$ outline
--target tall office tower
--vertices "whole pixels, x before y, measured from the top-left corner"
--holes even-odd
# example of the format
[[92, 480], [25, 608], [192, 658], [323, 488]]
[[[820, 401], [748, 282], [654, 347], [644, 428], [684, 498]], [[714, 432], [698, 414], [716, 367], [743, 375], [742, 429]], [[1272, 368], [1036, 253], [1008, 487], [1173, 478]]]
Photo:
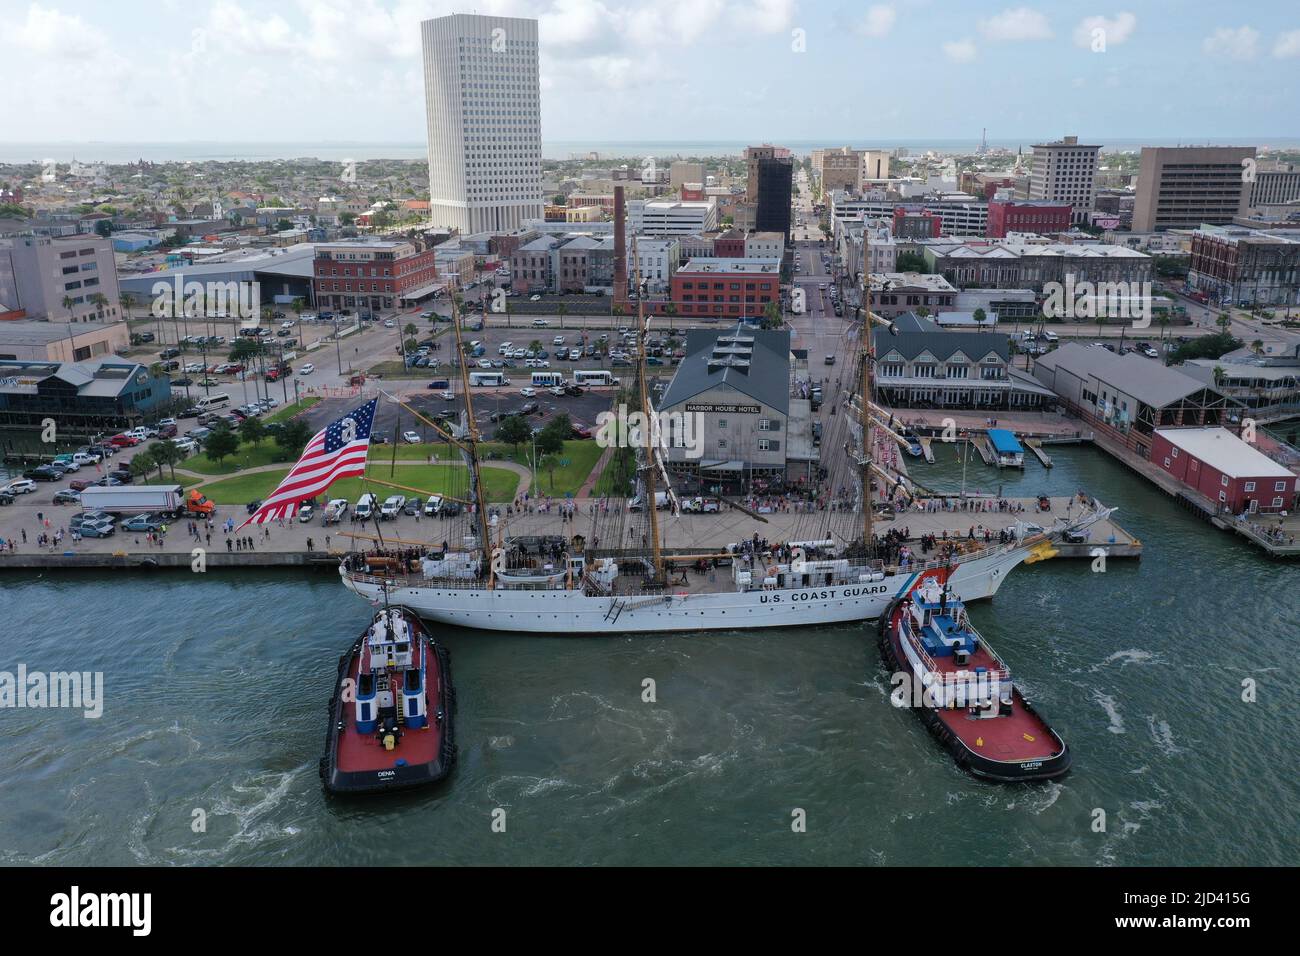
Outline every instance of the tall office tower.
[[628, 290], [628, 283], [625, 188], [622, 184], [614, 186], [614, 253], [613, 276], [613, 305], [626, 307], [629, 301]]
[[766, 145], [746, 148], [747, 172], [747, 202], [756, 205], [754, 231], [781, 232], [788, 241], [790, 233], [793, 174], [793, 162], [788, 150]]
[[1086, 222], [1094, 201], [1099, 145], [1079, 145], [1077, 136], [1066, 136], [1061, 141], [1033, 145], [1029, 198], [1069, 204], [1072, 208], [1072, 219], [1075, 224]]
[[1203, 224], [1223, 225], [1246, 213], [1249, 195], [1247, 166], [1242, 161], [1255, 159], [1256, 147], [1216, 147], [1144, 147], [1141, 151], [1132, 227], [1134, 232], [1163, 231], [1170, 228], [1194, 229]]
[[530, 19], [456, 14], [422, 22], [432, 225], [471, 233], [483, 231], [502, 232], [520, 228], [526, 219], [542, 219], [538, 21]]

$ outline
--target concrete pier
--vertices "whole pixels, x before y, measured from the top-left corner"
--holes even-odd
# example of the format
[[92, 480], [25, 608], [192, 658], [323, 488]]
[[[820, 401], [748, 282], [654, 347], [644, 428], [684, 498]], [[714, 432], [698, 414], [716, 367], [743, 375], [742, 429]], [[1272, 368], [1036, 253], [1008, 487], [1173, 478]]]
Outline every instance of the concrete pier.
[[[376, 529], [374, 523], [321, 526], [319, 518], [308, 523], [248, 527], [230, 537], [221, 529], [227, 517], [234, 518], [236, 526], [247, 516], [243, 508], [219, 508], [209, 543], [206, 527], [197, 539], [187, 533], [185, 518], [172, 523], [161, 544], [150, 545], [144, 533], [119, 532], [106, 539], [85, 539], [74, 544], [65, 529], [76, 508], [25, 504], [20, 501], [0, 510], [0, 539], [18, 541], [16, 552], [0, 552], [0, 571], [26, 569], [128, 568], [145, 571], [202, 567], [207, 571], [277, 567], [306, 569], [334, 567], [338, 556], [354, 547], [353, 533], [369, 537], [355, 539], [355, 547], [369, 548]], [[683, 552], [714, 553], [721, 547], [758, 534], [774, 543], [805, 537], [809, 528], [825, 521], [825, 512], [762, 512], [762, 522], [736, 508], [724, 507], [720, 514], [660, 515], [663, 548]], [[1025, 508], [1023, 512], [973, 510], [990, 506], [988, 499], [970, 499], [970, 510], [906, 511], [890, 519], [876, 519], [879, 533], [906, 528], [913, 540], [924, 534], [962, 538], [988, 530], [995, 534], [1022, 521], [1048, 526], [1054, 517], [1064, 514], [1070, 498], [1053, 499], [1051, 513], [1038, 513], [1035, 499], [1008, 499]], [[592, 515], [598, 501], [581, 501], [575, 521], [564, 521], [555, 513], [525, 513], [502, 517], [504, 536], [556, 535], [568, 538], [581, 533], [596, 550], [642, 547], [640, 516], [624, 515], [624, 525], [636, 530], [627, 540], [595, 542], [601, 525], [612, 524], [610, 514]], [[425, 517], [402, 516], [380, 524], [381, 535], [388, 541], [434, 544], [457, 538], [461, 523]], [[1061, 557], [1090, 557], [1097, 546], [1113, 557], [1140, 557], [1141, 543], [1117, 524], [1109, 520], [1093, 528], [1089, 543], [1057, 547]], [[66, 532], [59, 546], [39, 548], [35, 539], [42, 530], [52, 535], [62, 528]], [[227, 548], [227, 538], [252, 537], [253, 550]], [[37, 522], [36, 512], [42, 512], [50, 527]], [[622, 501], [608, 503], [611, 510], [624, 507]]]

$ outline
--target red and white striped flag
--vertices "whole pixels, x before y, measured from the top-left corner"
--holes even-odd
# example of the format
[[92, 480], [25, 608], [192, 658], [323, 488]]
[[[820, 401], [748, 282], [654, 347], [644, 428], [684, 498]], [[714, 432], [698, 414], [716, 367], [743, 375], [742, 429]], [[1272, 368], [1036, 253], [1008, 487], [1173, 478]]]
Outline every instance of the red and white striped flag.
[[315, 435], [308, 443], [301, 457], [273, 492], [262, 503], [255, 513], [241, 524], [240, 528], [252, 523], [263, 524], [283, 518], [292, 518], [300, 504], [324, 492], [338, 479], [364, 475], [370, 437], [378, 400], [376, 399], [332, 423]]

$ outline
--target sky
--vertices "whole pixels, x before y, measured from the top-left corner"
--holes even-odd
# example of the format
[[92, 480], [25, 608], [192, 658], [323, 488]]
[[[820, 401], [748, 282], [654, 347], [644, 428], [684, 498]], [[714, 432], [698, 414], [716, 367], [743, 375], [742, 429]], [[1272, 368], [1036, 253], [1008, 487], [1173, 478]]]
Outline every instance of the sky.
[[416, 142], [425, 140], [419, 21], [454, 11], [539, 18], [544, 141], [858, 141], [978, 138], [985, 126], [991, 141], [1077, 134], [1084, 141], [1300, 138], [1300, 6], [1292, 0], [1262, 0], [1233, 4], [1200, 0], [1064, 0], [1023, 4], [980, 0], [896, 0], [880, 3], [821, 0], [282, 0], [272, 4], [248, 0], [0, 0], [0, 142], [180, 142], [185, 141]]

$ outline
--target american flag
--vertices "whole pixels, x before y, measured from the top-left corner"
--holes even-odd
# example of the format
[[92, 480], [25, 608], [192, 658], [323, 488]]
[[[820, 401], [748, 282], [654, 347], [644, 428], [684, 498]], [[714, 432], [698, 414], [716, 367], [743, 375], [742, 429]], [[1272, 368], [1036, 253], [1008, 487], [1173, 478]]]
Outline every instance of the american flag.
[[364, 475], [369, 442], [378, 400], [376, 399], [327, 426], [308, 442], [301, 457], [278, 486], [240, 527], [253, 523], [262, 524], [284, 518], [292, 518], [299, 504], [322, 493], [340, 478]]

